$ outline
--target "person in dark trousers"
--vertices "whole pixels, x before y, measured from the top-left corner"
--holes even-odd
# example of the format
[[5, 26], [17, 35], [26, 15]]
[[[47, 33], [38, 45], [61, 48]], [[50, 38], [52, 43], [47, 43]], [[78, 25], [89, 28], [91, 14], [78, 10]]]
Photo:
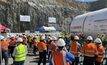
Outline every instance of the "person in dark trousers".
[[96, 43], [98, 54], [95, 60], [95, 65], [102, 65], [103, 63], [105, 53], [105, 49], [103, 45], [102, 46], [102, 42], [100, 38], [96, 38], [94, 42]]
[[41, 39], [40, 43], [37, 44], [37, 46], [39, 53], [39, 58], [38, 65], [40, 65], [43, 59], [43, 65], [46, 65], [46, 43], [44, 42], [45, 38], [46, 37], [42, 36]]
[[27, 54], [27, 46], [23, 44], [23, 39], [19, 37], [16, 41], [17, 43], [17, 45], [14, 50], [13, 54], [14, 60], [14, 64], [17, 65], [24, 65], [24, 62], [26, 58]]
[[83, 65], [95, 65], [95, 60], [98, 53], [97, 54], [97, 49], [96, 45], [92, 42], [93, 40], [92, 36], [88, 36], [86, 40], [86, 43], [82, 46], [81, 51], [81, 52], [84, 56]]
[[51, 60], [50, 58], [49, 65], [70, 65], [70, 63], [73, 63], [71, 62], [75, 60], [75, 56], [66, 50], [68, 49], [65, 48], [65, 44], [66, 44], [64, 40], [63, 39], [59, 39], [57, 42], [57, 44], [58, 48], [54, 51], [52, 53]]
[[70, 51], [73, 55], [74, 54], [75, 58], [75, 62], [74, 60], [71, 65], [79, 65], [80, 52], [81, 45], [80, 44], [78, 41], [79, 41], [79, 37], [78, 36], [74, 36], [74, 40], [72, 42], [70, 46]]
[[5, 63], [5, 65], [8, 65], [8, 45], [9, 45], [8, 41], [6, 41], [3, 35], [1, 40], [0, 41], [2, 42], [0, 42], [2, 54], [2, 59], [4, 59]]

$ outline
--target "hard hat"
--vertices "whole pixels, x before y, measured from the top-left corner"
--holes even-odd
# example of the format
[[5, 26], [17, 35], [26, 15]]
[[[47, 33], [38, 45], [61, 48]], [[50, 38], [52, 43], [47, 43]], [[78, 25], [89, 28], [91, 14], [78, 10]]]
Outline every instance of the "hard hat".
[[41, 40], [45, 40], [45, 36], [43, 36], [42, 35]]
[[100, 38], [96, 38], [94, 42], [97, 43], [102, 43], [102, 42]]
[[24, 35], [23, 37], [26, 38], [28, 36]]
[[19, 38], [15, 41], [18, 42], [23, 42], [23, 39], [21, 38]]
[[0, 40], [3, 40], [4, 38], [4, 36], [0, 36]]
[[53, 40], [52, 37], [49, 37], [50, 40]]
[[53, 36], [52, 38], [53, 40], [57, 40], [57, 37]]
[[14, 38], [16, 36], [12, 34], [11, 33], [10, 38]]
[[79, 40], [79, 37], [78, 36], [74, 36], [75, 41], [76, 40]]
[[98, 36], [100, 33], [97, 33]]
[[57, 36], [60, 37], [62, 37], [62, 35]]
[[92, 36], [88, 36], [87, 39], [88, 40], [93, 40]]
[[63, 39], [59, 39], [57, 45], [60, 46], [65, 46], [66, 43], [65, 42]]

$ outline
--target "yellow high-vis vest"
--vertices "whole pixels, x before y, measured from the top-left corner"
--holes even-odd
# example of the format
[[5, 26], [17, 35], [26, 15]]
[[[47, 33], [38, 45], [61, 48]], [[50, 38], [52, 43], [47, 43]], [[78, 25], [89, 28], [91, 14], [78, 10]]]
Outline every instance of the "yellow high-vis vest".
[[15, 61], [24, 61], [26, 57], [27, 51], [27, 47], [25, 45], [21, 44], [17, 46], [16, 49], [15, 57]]

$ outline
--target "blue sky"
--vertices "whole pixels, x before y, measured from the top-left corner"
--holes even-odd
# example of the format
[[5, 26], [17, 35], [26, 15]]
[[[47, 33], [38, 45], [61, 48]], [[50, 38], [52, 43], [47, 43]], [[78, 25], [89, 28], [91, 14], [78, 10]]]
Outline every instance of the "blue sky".
[[98, 0], [77, 0], [75, 1], [86, 2], [93, 2]]

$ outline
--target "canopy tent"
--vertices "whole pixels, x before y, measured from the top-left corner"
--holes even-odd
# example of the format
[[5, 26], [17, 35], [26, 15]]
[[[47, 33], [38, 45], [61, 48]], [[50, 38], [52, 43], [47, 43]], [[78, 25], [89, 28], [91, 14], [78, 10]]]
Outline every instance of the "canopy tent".
[[10, 29], [8, 28], [7, 27], [0, 24], [0, 32], [6, 32], [6, 31]]
[[55, 27], [49, 27], [43, 26], [39, 28], [39, 31], [56, 31]]
[[74, 1], [85, 2], [94, 2], [99, 0], [76, 0]]

